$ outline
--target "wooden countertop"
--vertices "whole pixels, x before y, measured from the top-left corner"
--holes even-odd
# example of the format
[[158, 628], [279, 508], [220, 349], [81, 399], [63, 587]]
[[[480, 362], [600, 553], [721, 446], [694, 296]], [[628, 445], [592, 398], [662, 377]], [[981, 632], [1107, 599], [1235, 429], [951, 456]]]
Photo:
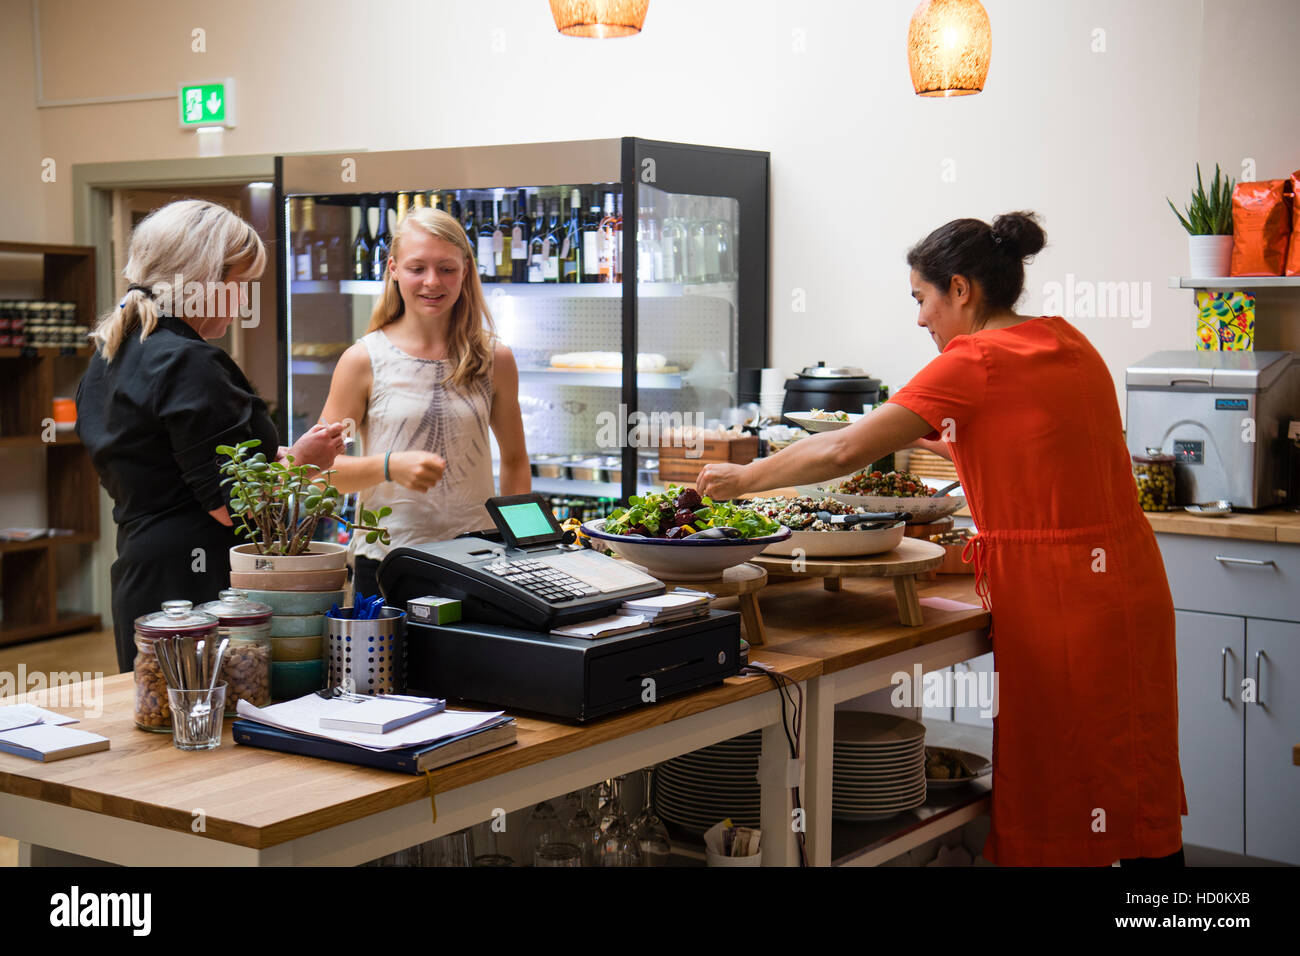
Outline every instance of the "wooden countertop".
[[1197, 516], [1184, 511], [1145, 513], [1156, 532], [1282, 543], [1300, 544], [1300, 513], [1275, 508], [1257, 512], [1235, 512], [1220, 518]]
[[[184, 753], [173, 748], [170, 735], [141, 732], [133, 724], [134, 688], [130, 673], [104, 679], [102, 717], [82, 719], [78, 727], [110, 737], [111, 750], [45, 765], [0, 752], [0, 791], [190, 833], [193, 807], [205, 808], [206, 837], [251, 848], [264, 848], [428, 797], [426, 778], [235, 745], [227, 721], [222, 748], [204, 753]], [[759, 594], [769, 643], [751, 650], [751, 659], [766, 662], [793, 680], [804, 680], [965, 631], [986, 628], [990, 617], [982, 609], [950, 612], [925, 607], [925, 625], [911, 628], [899, 626], [891, 582], [856, 581], [839, 593], [825, 592], [819, 580], [774, 583]], [[519, 716], [517, 744], [433, 771], [435, 793], [453, 789], [768, 691], [773, 686], [765, 678], [734, 678], [707, 689], [579, 726]], [[976, 603], [969, 575], [920, 583], [920, 593]], [[42, 692], [25, 698], [49, 706]], [[729, 607], [736, 599], [719, 599], [719, 607]]]

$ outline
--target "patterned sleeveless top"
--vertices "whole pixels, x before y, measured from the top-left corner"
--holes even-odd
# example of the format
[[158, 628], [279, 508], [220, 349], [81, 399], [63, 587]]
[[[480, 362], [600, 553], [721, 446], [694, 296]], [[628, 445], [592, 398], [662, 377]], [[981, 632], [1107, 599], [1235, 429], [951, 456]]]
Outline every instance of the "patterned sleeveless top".
[[368, 409], [359, 431], [365, 456], [410, 450], [430, 451], [443, 457], [447, 464], [443, 477], [432, 489], [420, 494], [391, 481], [382, 482], [361, 494], [366, 508], [375, 510], [387, 505], [393, 512], [381, 523], [389, 530], [392, 546], [366, 543], [362, 534], [353, 536], [353, 552], [380, 561], [391, 548], [451, 539], [459, 534], [493, 527], [483, 502], [495, 494], [489, 431], [492, 396], [491, 370], [462, 389], [441, 382], [451, 371], [450, 359], [430, 360], [415, 358], [396, 347], [381, 329], [362, 336], [372, 368], [372, 383]]

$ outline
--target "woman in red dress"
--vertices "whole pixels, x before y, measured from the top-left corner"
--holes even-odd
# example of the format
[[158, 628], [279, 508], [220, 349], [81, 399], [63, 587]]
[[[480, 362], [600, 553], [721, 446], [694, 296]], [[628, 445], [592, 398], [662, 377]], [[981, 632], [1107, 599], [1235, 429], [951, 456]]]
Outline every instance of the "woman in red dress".
[[918, 318], [941, 352], [886, 404], [847, 428], [811, 436], [768, 458], [745, 465], [707, 465], [699, 477], [699, 490], [715, 498], [825, 480], [849, 473], [897, 449], [918, 445], [953, 459], [979, 533], [971, 546], [977, 589], [991, 610], [999, 711], [994, 719], [991, 828], [983, 855], [1001, 865], [1183, 864], [1181, 818], [1187, 811], [1179, 764], [1174, 610], [1161, 556], [1137, 498], [1111, 374], [1087, 338], [1062, 318], [1017, 315], [1013, 308], [1023, 289], [1025, 258], [1042, 249], [1046, 237], [1031, 213], [1011, 213], [988, 223], [972, 219], [955, 220], [935, 231], [908, 253], [912, 293], [921, 308]]

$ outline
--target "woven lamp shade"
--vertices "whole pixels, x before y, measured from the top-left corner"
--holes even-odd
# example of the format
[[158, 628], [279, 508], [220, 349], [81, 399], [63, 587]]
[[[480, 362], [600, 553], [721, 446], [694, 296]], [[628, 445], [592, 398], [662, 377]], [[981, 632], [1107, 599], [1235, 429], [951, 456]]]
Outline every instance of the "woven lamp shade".
[[640, 32], [646, 15], [649, 0], [550, 0], [550, 6], [557, 28], [562, 34], [579, 37], [608, 38], [634, 35]]
[[983, 89], [991, 58], [991, 31], [988, 16], [979, 0], [922, 0], [911, 17], [908, 35], [908, 53], [911, 76], [915, 92], [922, 96], [954, 96], [978, 93]]

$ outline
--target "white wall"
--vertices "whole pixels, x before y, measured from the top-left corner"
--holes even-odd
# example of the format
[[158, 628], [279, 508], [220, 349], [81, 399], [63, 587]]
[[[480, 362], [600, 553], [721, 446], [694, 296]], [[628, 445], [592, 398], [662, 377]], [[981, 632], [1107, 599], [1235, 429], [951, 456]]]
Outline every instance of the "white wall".
[[[1192, 347], [1191, 294], [1168, 289], [1168, 276], [1186, 271], [1186, 243], [1163, 197], [1185, 201], [1195, 161], [1239, 171], [1243, 156], [1255, 157], [1260, 178], [1283, 175], [1300, 165], [1294, 97], [1294, 50], [1300, 47], [1300, 4], [1287, 0], [986, 0], [993, 31], [993, 65], [984, 94], [949, 100], [918, 99], [910, 89], [904, 43], [914, 0], [776, 2], [772, 0], [653, 0], [642, 35], [614, 41], [575, 40], [557, 35], [545, 0], [225, 2], [38, 0], [44, 96], [55, 99], [174, 90], [179, 82], [232, 75], [238, 83], [239, 128], [222, 135], [226, 154], [481, 144], [631, 135], [772, 151], [772, 358], [788, 372], [819, 359], [859, 365], [897, 388], [934, 353], [929, 337], [916, 328], [903, 257], [909, 246], [949, 219], [1031, 208], [1043, 216], [1050, 244], [1029, 271], [1022, 312], [1041, 311], [1048, 282], [1149, 282], [1149, 325], [1143, 317], [1075, 318], [1106, 357], [1119, 385], [1125, 365], [1154, 350]], [[6, 32], [0, 46], [5, 138], [0, 149], [0, 211], [10, 238], [72, 240], [71, 166], [78, 162], [198, 156], [195, 134], [176, 130], [175, 100], [35, 109], [30, 3], [3, 0]], [[57, 159], [59, 182], [39, 183], [41, 156]], [[190, 52], [194, 28], [206, 29], [207, 53]], [[807, 314], [791, 313], [793, 289], [806, 291]], [[1095, 29], [1105, 30], [1105, 52], [1093, 52]]]

